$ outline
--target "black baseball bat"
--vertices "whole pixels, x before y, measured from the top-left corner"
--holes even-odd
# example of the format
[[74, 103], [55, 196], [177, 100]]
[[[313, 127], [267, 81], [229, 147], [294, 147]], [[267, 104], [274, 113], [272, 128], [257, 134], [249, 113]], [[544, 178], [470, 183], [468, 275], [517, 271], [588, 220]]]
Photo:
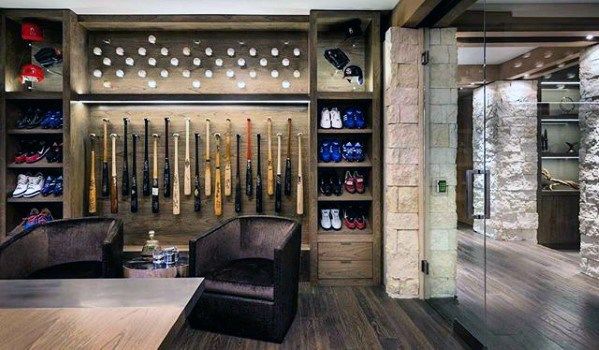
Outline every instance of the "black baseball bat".
[[159, 192], [158, 171], [158, 166], [157, 161], [158, 163], [157, 150], [157, 142], [159, 135], [154, 133], [153, 138], [153, 161], [152, 186], [152, 197], [151, 204], [153, 213], [159, 213]]
[[104, 198], [105, 197], [109, 196], [109, 185], [108, 162], [108, 120], [104, 118], [103, 123], [103, 154], [102, 171], [101, 194]]
[[144, 137], [144, 158], [142, 171], [143, 175], [142, 184], [142, 192], [143, 196], [150, 196], [151, 192], [150, 178], [149, 159], [149, 147], [148, 143], [149, 133], [149, 121], [146, 117], [144, 120], [144, 128], [145, 132]]
[[235, 196], [235, 212], [240, 214], [242, 203], [241, 205], [242, 196], [242, 192], [240, 174], [240, 136], [238, 133], [236, 136], [237, 143], [236, 146], [237, 149], [236, 162]]
[[132, 163], [131, 184], [130, 188], [131, 210], [132, 213], [136, 213], [138, 210], [138, 204], [137, 181], [136, 175], [137, 167], [137, 143], [139, 136], [133, 133], [132, 138], [132, 146], [133, 150], [132, 159]]
[[256, 188], [256, 194], [255, 192], [256, 200], [256, 213], [263, 213], [262, 188], [261, 165], [260, 147], [261, 135], [257, 133], [257, 165]]
[[291, 120], [289, 117], [288, 122], [287, 145], [287, 150], [285, 170], [284, 193], [287, 197], [291, 195], [292, 180], [291, 165]]
[[169, 158], [169, 130], [168, 132], [169, 126], [170, 118], [164, 118], [165, 122], [165, 155], [163, 175], [163, 194], [165, 198], [170, 197], [171, 191], [171, 174]]
[[275, 212], [280, 214], [282, 205], [282, 185], [281, 162], [281, 136], [280, 132], [277, 136], [277, 168], [275, 180]]
[[253, 178], [252, 180], [253, 175], [252, 166], [251, 131], [251, 121], [248, 117], [247, 121], [246, 132], [247, 143], [246, 158], [246, 194], [249, 198], [253, 196]]
[[123, 142], [123, 159], [122, 180], [122, 184], [121, 188], [122, 192], [122, 197], [124, 198], [129, 195], [129, 184], [128, 149], [128, 118], [123, 118], [124, 133]]
[[198, 213], [201, 209], [200, 184], [199, 156], [199, 133], [195, 133], [195, 168], [194, 191], [194, 211]]

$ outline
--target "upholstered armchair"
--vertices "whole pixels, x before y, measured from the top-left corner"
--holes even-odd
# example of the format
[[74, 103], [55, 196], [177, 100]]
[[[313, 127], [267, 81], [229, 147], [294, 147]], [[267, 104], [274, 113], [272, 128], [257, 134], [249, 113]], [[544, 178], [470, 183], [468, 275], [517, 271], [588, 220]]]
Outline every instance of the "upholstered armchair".
[[298, 222], [286, 218], [270, 216], [243, 216], [228, 220], [217, 227], [191, 240], [189, 244], [190, 264], [190, 276], [205, 277], [205, 289], [189, 319], [192, 327], [232, 335], [277, 342], [282, 342], [295, 316], [297, 309], [301, 232], [301, 226]]
[[123, 247], [123, 226], [121, 221], [116, 219], [91, 217], [85, 218], [58, 220], [47, 223], [27, 232], [21, 232], [12, 236], [0, 245], [0, 279], [49, 278], [99, 278], [118, 277], [122, 274], [121, 254]]

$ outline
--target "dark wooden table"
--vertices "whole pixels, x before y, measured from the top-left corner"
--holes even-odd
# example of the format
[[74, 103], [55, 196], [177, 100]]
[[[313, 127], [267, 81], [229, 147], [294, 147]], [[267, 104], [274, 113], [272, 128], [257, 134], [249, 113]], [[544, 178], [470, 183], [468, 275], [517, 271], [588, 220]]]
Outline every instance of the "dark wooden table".
[[195, 305], [204, 288], [202, 278], [183, 278], [179, 279], [90, 279], [68, 280], [10, 280], [0, 281], [0, 348], [13, 349], [39, 348], [44, 349], [89, 348], [134, 349], [154, 349], [168, 346], [185, 323], [188, 315]]

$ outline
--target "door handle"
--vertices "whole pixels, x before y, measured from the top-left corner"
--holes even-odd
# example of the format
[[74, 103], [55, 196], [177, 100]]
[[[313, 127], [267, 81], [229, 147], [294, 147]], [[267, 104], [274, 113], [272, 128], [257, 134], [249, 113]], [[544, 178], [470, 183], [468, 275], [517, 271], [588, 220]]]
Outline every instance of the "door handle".
[[[490, 219], [490, 171], [488, 170], [466, 170], [467, 194], [467, 209], [468, 217], [474, 219]], [[477, 175], [484, 175], [484, 213], [481, 215], [475, 215], [474, 212], [474, 187], [473, 189], [474, 177]]]

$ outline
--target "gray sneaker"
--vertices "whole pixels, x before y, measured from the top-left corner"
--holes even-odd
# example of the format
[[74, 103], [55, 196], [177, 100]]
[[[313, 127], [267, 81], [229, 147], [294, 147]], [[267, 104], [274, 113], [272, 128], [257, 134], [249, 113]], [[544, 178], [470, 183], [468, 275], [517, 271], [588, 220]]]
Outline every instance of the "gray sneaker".
[[19, 174], [17, 178], [17, 185], [12, 194], [13, 199], [14, 198], [18, 198], [22, 197], [25, 193], [28, 187], [29, 178], [27, 175], [23, 174]]
[[30, 177], [28, 182], [27, 189], [23, 195], [23, 197], [28, 198], [36, 196], [40, 194], [44, 184], [44, 179], [43, 174], [39, 173], [34, 176]]

